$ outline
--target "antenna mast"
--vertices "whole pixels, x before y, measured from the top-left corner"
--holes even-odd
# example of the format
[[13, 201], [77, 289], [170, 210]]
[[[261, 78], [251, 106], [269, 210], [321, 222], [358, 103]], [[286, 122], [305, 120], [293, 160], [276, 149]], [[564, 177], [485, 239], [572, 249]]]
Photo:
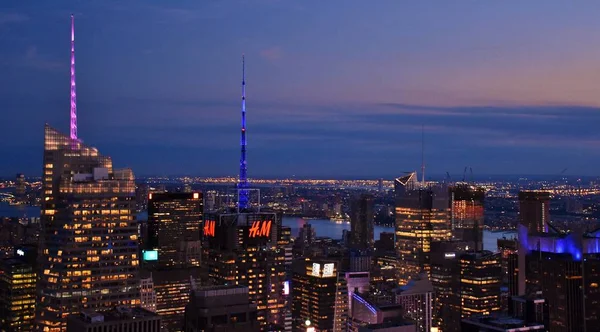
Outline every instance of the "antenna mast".
[[70, 136], [71, 140], [77, 140], [77, 117], [76, 94], [75, 69], [75, 52], [74, 45], [75, 47], [74, 32], [74, 16], [75, 15], [71, 14], [71, 51], [70, 74], [70, 102], [71, 106], [70, 111]]
[[421, 153], [422, 161], [421, 169], [422, 175], [422, 182], [421, 180], [423, 187], [425, 184], [425, 172], [424, 153], [424, 125], [422, 125], [422, 149]]
[[247, 173], [246, 148], [247, 144], [246, 139], [246, 110], [245, 105], [246, 101], [245, 94], [245, 58], [242, 53], [242, 98], [241, 121], [241, 148], [240, 169], [238, 185], [238, 210], [244, 210], [248, 208], [249, 200]]

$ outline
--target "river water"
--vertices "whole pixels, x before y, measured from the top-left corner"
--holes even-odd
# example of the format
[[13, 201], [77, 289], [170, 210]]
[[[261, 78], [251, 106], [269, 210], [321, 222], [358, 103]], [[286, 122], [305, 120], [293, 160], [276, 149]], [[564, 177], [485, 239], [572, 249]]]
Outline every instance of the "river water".
[[[317, 236], [322, 237], [329, 237], [335, 239], [341, 239], [342, 237], [343, 230], [350, 230], [350, 223], [338, 223], [325, 219], [306, 219], [295, 217], [284, 217], [282, 224], [291, 228], [292, 236], [298, 236], [299, 229], [306, 223], [310, 223], [314, 228]], [[516, 237], [516, 232], [495, 232], [484, 230], [483, 239], [483, 246], [485, 250], [496, 251], [497, 249], [497, 239], [507, 236], [507, 238]], [[374, 226], [374, 236], [377, 241], [381, 232], [394, 232], [394, 227]]]

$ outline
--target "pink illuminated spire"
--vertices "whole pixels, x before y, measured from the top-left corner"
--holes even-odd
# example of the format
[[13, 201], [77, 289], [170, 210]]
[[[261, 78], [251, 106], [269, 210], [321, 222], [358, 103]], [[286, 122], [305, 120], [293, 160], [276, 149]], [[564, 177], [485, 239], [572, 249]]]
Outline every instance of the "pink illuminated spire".
[[74, 43], [75, 45], [74, 36], [74, 16], [75, 15], [71, 14], [71, 57], [70, 70], [71, 86], [70, 101], [71, 105], [70, 120], [70, 138], [73, 140], [77, 140], [77, 118], [76, 95], [75, 70], [75, 56]]

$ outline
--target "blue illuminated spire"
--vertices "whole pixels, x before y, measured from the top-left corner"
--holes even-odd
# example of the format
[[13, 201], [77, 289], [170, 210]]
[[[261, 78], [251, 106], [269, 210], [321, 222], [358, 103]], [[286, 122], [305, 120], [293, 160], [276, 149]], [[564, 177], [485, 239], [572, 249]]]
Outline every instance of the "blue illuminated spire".
[[246, 125], [245, 92], [245, 59], [243, 54], [242, 57], [242, 99], [241, 122], [241, 147], [240, 170], [238, 184], [238, 208], [243, 211], [249, 207], [249, 192], [247, 189], [249, 186], [247, 175], [246, 146], [247, 146], [246, 137]]

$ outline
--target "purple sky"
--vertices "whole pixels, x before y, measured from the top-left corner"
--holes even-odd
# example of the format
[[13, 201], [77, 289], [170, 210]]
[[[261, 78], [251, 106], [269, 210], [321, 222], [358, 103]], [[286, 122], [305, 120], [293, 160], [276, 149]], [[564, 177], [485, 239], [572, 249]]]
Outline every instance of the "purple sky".
[[556, 174], [568, 167], [568, 174], [596, 175], [600, 157], [600, 20], [600, 2], [517, 1], [310, 1], [258, 0], [236, 1], [6, 1], [0, 5], [0, 175], [10, 176], [18, 172], [39, 176], [41, 169], [43, 124], [47, 122], [67, 133], [69, 121], [69, 13], [76, 14], [76, 62], [80, 138], [114, 158], [115, 166], [132, 167], [136, 174], [234, 175], [238, 172], [241, 54], [246, 53], [247, 65], [249, 176], [390, 177], [421, 167], [421, 126], [425, 126], [425, 155], [428, 174], [461, 174], [464, 167], [471, 166], [476, 174]]

